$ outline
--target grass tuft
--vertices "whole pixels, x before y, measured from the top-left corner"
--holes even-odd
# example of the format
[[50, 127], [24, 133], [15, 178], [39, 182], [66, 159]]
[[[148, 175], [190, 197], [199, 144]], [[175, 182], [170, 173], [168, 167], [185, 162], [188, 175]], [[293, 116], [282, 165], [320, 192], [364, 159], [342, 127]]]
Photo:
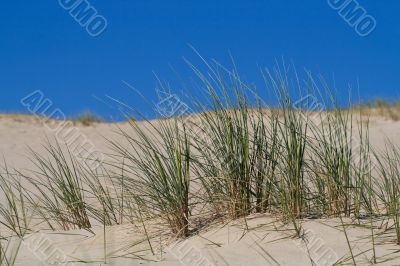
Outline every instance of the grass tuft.
[[92, 112], [87, 111], [79, 115], [73, 119], [74, 122], [79, 123], [85, 126], [91, 126], [95, 124], [104, 122], [104, 120], [100, 117], [92, 113]]

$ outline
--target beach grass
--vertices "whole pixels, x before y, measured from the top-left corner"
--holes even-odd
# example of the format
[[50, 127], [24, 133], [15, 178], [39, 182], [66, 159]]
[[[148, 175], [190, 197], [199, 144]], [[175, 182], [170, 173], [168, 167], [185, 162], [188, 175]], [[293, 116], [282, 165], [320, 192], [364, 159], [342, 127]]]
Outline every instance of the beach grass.
[[[116, 127], [123, 140], [106, 139], [113, 151], [108, 160], [95, 169], [89, 168], [70, 152], [67, 146], [49, 141], [44, 145], [46, 155], [31, 150], [31, 160], [37, 168], [33, 171], [17, 171], [13, 174], [7, 169], [0, 174], [0, 186], [6, 200], [0, 207], [0, 223], [17, 237], [21, 237], [29, 230], [28, 213], [33, 213], [34, 217], [53, 230], [91, 229], [96, 222], [102, 225], [105, 233], [106, 226], [127, 223], [139, 224], [144, 231], [153, 254], [152, 241], [148, 226], [155, 223], [168, 229], [171, 235], [181, 239], [188, 238], [202, 228], [196, 226], [197, 222], [212, 224], [216, 220], [246, 219], [247, 215], [271, 213], [293, 226], [297, 238], [305, 238], [302, 223], [303, 219], [334, 218], [340, 219], [354, 265], [358, 256], [354, 254], [343, 219], [352, 218], [359, 221], [369, 218], [373, 256], [372, 260], [376, 262], [374, 222], [386, 218], [393, 223], [397, 244], [400, 245], [400, 147], [388, 142], [384, 151], [372, 149], [369, 138], [369, 123], [361, 113], [358, 119], [353, 110], [339, 107], [334, 94], [324, 82], [315, 90], [316, 83], [310, 76], [305, 90], [295, 71], [290, 78], [288, 68], [277, 68], [262, 74], [265, 82], [275, 98], [275, 106], [267, 105], [253, 87], [245, 84], [237, 72], [207, 65], [207, 74], [192, 66], [207, 99], [206, 103], [194, 98], [190, 105], [196, 107], [196, 114], [180, 116], [160, 120], [132, 119], [127, 120], [128, 127]], [[292, 93], [293, 90], [313, 93], [313, 100], [325, 94], [322, 104], [328, 108], [317, 110], [299, 107]], [[106, 237], [104, 237], [104, 260], [107, 261]], [[5, 247], [1, 246], [0, 255], [4, 254]], [[88, 125], [94, 123], [90, 117]]]

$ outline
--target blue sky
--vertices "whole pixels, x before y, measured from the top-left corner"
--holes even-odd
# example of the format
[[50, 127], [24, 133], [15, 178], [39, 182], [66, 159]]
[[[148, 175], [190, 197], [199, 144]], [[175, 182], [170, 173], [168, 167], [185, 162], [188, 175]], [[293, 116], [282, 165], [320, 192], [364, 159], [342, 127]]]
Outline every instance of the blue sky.
[[298, 69], [306, 68], [329, 79], [334, 76], [339, 92], [346, 93], [348, 83], [355, 85], [359, 81], [361, 98], [365, 100], [379, 98], [394, 99], [400, 97], [400, 25], [399, 18], [400, 2], [396, 0], [379, 1], [373, 0], [358, 0], [358, 2], [377, 22], [375, 30], [366, 37], [361, 37], [326, 1], [270, 0], [237, 1], [233, 0], [171, 1], [140, 0], [88, 1], [107, 22], [107, 27], [101, 35], [93, 37], [61, 6], [58, 0], [44, 0], [39, 1], [15, 0], [3, 2], [0, 12], [0, 111], [25, 111], [19, 100], [34, 90], [40, 89], [59, 108], [68, 115], [72, 116], [88, 109], [109, 119], [118, 118], [118, 109], [101, 101], [107, 95], [123, 101], [140, 110], [147, 108], [143, 100], [120, 81], [127, 81], [151, 100], [155, 100], [156, 81], [154, 73], [163, 80], [170, 81], [176, 91], [182, 90], [175, 71], [186, 81], [193, 77], [183, 58], [201, 66], [201, 62], [189, 45], [195, 47], [205, 58], [215, 59], [229, 66], [231, 53], [241, 74], [245, 80], [261, 86], [259, 67], [273, 67], [276, 59], [284, 58], [295, 63]]

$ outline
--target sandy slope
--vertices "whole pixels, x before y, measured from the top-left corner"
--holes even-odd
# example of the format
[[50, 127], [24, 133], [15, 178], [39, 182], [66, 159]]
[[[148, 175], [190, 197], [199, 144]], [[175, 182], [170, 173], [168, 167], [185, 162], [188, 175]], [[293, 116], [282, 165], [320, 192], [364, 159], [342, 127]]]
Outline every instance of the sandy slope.
[[[22, 243], [17, 265], [46, 265], [51, 259], [52, 255], [67, 256], [72, 265], [82, 265], [78, 261], [83, 260], [90, 265], [104, 265], [104, 256], [110, 265], [259, 265], [311, 265], [310, 255], [316, 265], [329, 265], [342, 258], [346, 263], [351, 264], [349, 250], [340, 220], [305, 220], [302, 224], [306, 230], [309, 241], [307, 247], [302, 240], [292, 238], [293, 232], [288, 225], [284, 226], [271, 215], [260, 215], [229, 223], [214, 225], [182, 243], [170, 244], [168, 249], [160, 250], [160, 243], [173, 243], [162, 230], [158, 233], [159, 237], [151, 240], [151, 248], [141, 228], [131, 225], [122, 225], [105, 228], [106, 238], [102, 227], [96, 227], [92, 233], [86, 231], [54, 232], [42, 232], [30, 236]], [[5, 157], [8, 165], [20, 169], [29, 169], [33, 167], [27, 155], [27, 145], [40, 153], [44, 151], [42, 145], [47, 137], [51, 139], [57, 133], [39, 120], [31, 117], [3, 115], [0, 119], [0, 155]], [[123, 140], [115, 132], [117, 124], [98, 124], [88, 127], [76, 125], [79, 130], [94, 146], [99, 151], [106, 154], [111, 152], [103, 137]], [[371, 254], [370, 230], [352, 226], [345, 229], [351, 241], [354, 255], [357, 255], [357, 264], [368, 265]], [[386, 136], [394, 142], [400, 144], [400, 122], [374, 118], [370, 125], [372, 146], [382, 147]], [[381, 261], [389, 257], [396, 257], [398, 254], [386, 255], [400, 250], [394, 243], [394, 232], [377, 237], [377, 254]], [[381, 265], [400, 265], [400, 260], [387, 262]], [[387, 225], [376, 225], [381, 228], [374, 233], [383, 232]], [[119, 124], [120, 127], [127, 127], [127, 124]]]

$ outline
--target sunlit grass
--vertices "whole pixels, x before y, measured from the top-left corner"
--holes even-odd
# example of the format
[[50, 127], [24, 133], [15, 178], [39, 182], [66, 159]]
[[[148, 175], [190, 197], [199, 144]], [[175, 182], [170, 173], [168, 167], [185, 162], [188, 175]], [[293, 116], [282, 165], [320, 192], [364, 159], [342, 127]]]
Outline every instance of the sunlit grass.
[[119, 183], [124, 185], [125, 197], [126, 202], [131, 202], [130, 206], [137, 209], [138, 217], [143, 218], [142, 216], [161, 219], [169, 225], [172, 232], [179, 236], [188, 236], [189, 232], [189, 213], [190, 209], [189, 202], [190, 180], [190, 140], [185, 128], [185, 124], [181, 121], [176, 119], [161, 121], [158, 128], [150, 122], [146, 123], [155, 133], [150, 135], [148, 128], [144, 128], [131, 119], [130, 123], [132, 132], [136, 133], [134, 138], [128, 131], [123, 130], [120, 132], [127, 142], [128, 146], [112, 141], [112, 145], [118, 157], [125, 162], [125, 173], [117, 176]]
[[[400, 147], [390, 143], [383, 152], [372, 151], [369, 136], [369, 123], [361, 113], [358, 121], [352, 108], [344, 109], [339, 107], [332, 92], [323, 82], [321, 89], [315, 89], [316, 83], [310, 76], [312, 88], [299, 81], [296, 72], [291, 79], [287, 68], [265, 71], [263, 77], [274, 98], [276, 105], [270, 106], [265, 104], [254, 88], [244, 83], [237, 72], [207, 65], [207, 74], [192, 66], [207, 99], [204, 103], [196, 98], [190, 103], [199, 112], [194, 116], [181, 116], [153, 121], [129, 119], [129, 126], [117, 128], [122, 140], [107, 139], [113, 150], [109, 160], [95, 169], [88, 168], [62, 144], [45, 143], [46, 154], [32, 151], [31, 158], [36, 167], [34, 171], [17, 171], [12, 174], [7, 168], [0, 176], [0, 186], [5, 198], [0, 207], [0, 224], [16, 236], [21, 238], [29, 229], [28, 213], [32, 213], [36, 220], [54, 230], [91, 229], [95, 222], [104, 226], [104, 260], [107, 261], [106, 226], [127, 223], [139, 224], [143, 229], [152, 252], [152, 237], [148, 230], [153, 224], [162, 225], [178, 238], [185, 238], [202, 229], [195, 227], [197, 222], [203, 226], [221, 218], [225, 220], [244, 219], [254, 213], [272, 213], [286, 223], [291, 223], [297, 237], [304, 238], [302, 223], [305, 218], [336, 217], [340, 219], [354, 264], [358, 255], [352, 253], [352, 246], [343, 221], [344, 217], [359, 221], [368, 218], [374, 259], [376, 261], [374, 224], [377, 219], [393, 221], [398, 243], [400, 245], [400, 190], [398, 184], [400, 180]], [[305, 110], [296, 106], [292, 90], [312, 92], [327, 96], [323, 104], [329, 107], [323, 110]], [[87, 125], [98, 122], [90, 118], [80, 121]], [[4, 244], [0, 250], [0, 259], [4, 258]], [[379, 108], [389, 107], [380, 103]], [[372, 157], [378, 163], [373, 166]]]
[[47, 156], [43, 156], [33, 151], [31, 153], [33, 157], [32, 161], [35, 165], [37, 170], [24, 175], [25, 180], [34, 187], [28, 195], [32, 206], [37, 206], [37, 213], [52, 229], [56, 229], [53, 224], [54, 222], [63, 229], [67, 230], [75, 228], [90, 228], [91, 225], [86, 207], [83, 184], [82, 167], [69, 151], [65, 152], [58, 143], [54, 145], [48, 142], [46, 148]]

